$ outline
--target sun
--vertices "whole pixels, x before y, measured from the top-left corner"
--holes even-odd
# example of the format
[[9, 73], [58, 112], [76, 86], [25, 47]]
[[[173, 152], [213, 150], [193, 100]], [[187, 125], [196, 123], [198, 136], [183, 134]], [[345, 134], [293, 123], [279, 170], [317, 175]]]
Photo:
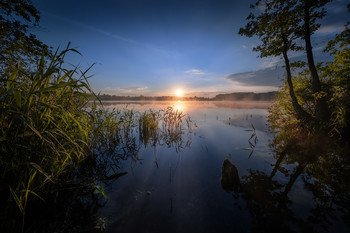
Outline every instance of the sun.
[[179, 89], [178, 88], [175, 92], [176, 96], [178, 97], [182, 97], [183, 95], [183, 90]]

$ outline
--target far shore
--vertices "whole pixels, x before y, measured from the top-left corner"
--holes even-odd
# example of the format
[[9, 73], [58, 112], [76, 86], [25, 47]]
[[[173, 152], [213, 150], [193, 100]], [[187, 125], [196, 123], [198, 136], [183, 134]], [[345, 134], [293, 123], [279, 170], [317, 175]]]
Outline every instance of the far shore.
[[268, 101], [270, 102], [274, 100], [276, 92], [257, 93], [251, 92], [236, 92], [238, 93], [220, 94], [216, 95], [216, 96], [211, 98], [207, 97], [196, 97], [198, 96], [190, 97], [168, 96], [142, 96], [144, 95], [136, 96], [118, 96], [114, 95], [102, 94], [98, 95], [99, 100], [104, 101], [180, 101], [236, 101]]
[[228, 101], [220, 100], [222, 101], [214, 100], [199, 101], [187, 100], [101, 100], [102, 105], [107, 106], [105, 107], [116, 105], [114, 106], [127, 105], [164, 105], [165, 107], [171, 105], [176, 105], [180, 102], [181, 104], [194, 106], [193, 105], [209, 104], [217, 108], [224, 108], [247, 109], [268, 109], [271, 105], [273, 101], [265, 101], [243, 100], [236, 101], [232, 100]]

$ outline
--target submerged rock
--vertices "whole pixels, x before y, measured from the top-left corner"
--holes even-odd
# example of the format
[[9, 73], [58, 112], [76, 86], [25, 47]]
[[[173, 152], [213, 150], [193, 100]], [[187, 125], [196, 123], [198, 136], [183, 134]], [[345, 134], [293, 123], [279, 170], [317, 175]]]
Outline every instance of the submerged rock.
[[239, 176], [237, 168], [227, 159], [225, 159], [222, 166], [222, 171], [221, 184], [223, 189], [227, 191], [238, 191], [240, 184]]

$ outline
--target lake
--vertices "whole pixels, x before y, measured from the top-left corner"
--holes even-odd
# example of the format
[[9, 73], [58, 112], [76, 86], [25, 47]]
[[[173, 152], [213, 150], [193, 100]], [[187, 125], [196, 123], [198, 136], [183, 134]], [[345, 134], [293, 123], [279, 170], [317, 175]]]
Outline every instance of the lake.
[[105, 107], [111, 109], [131, 109], [142, 112], [150, 109], [157, 111], [169, 107], [182, 112], [191, 119], [189, 129], [184, 119], [180, 137], [163, 136], [158, 141], [133, 139], [134, 147], [118, 159], [118, 163], [113, 171], [122, 174], [119, 178], [107, 184], [105, 189], [108, 199], [95, 215], [100, 217], [107, 232], [283, 232], [347, 232], [349, 227], [350, 171], [348, 160], [341, 155], [344, 151], [329, 151], [322, 148], [314, 149], [311, 144], [305, 147], [304, 142], [286, 140], [275, 133], [271, 133], [266, 123], [268, 114], [269, 102], [176, 102], [104, 102]]

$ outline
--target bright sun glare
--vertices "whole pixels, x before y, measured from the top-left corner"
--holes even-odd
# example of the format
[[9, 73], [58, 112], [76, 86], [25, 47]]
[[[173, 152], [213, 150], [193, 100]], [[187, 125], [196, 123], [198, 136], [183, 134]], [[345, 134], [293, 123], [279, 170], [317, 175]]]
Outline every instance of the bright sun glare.
[[175, 92], [177, 97], [182, 97], [183, 95], [183, 90], [179, 89], [177, 89], [176, 92]]

